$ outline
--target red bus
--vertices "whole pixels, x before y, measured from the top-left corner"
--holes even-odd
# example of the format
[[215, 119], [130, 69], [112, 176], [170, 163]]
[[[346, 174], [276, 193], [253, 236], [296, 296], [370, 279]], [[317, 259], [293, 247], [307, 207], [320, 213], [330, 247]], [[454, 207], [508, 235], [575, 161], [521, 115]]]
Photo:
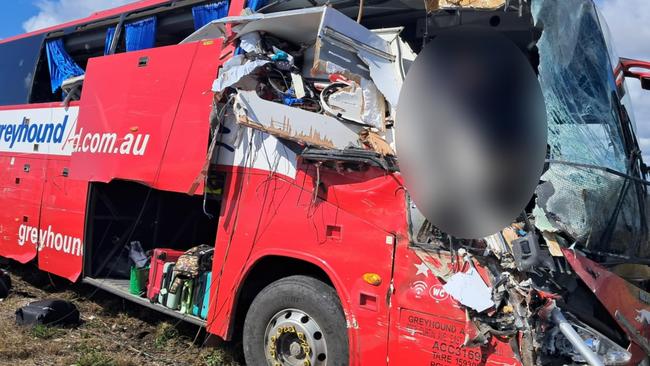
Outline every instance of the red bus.
[[[83, 281], [134, 302], [191, 322], [226, 340], [243, 337], [245, 357], [249, 365], [426, 365], [647, 364], [650, 350], [650, 279], [642, 269], [650, 264], [645, 211], [645, 170], [638, 147], [624, 76], [638, 77], [645, 85], [650, 78], [634, 71], [647, 63], [620, 63], [613, 51], [605, 25], [592, 0], [519, 2], [501, 1], [426, 2], [368, 1], [360, 11], [358, 2], [330, 1], [331, 8], [324, 8], [325, 1], [285, 1], [143, 0], [72, 22], [0, 41], [0, 189], [0, 256], [24, 263], [35, 261], [40, 270], [74, 281]], [[481, 240], [456, 240], [433, 227], [412, 202], [393, 156], [362, 144], [350, 149], [336, 148], [336, 141], [314, 136], [284, 136], [277, 125], [262, 128], [236, 114], [233, 103], [245, 107], [247, 94], [212, 90], [227, 61], [248, 53], [243, 35], [253, 29], [264, 37], [299, 38], [328, 17], [360, 18], [360, 29], [393, 35], [385, 54], [404, 71], [414, 56], [437, 29], [467, 24], [498, 29], [520, 44], [522, 18], [535, 47], [523, 45], [530, 54], [547, 104], [550, 154], [540, 188], [524, 216], [499, 233]], [[203, 243], [214, 248], [206, 319], [129, 292], [129, 251], [125, 245], [138, 240], [145, 250], [187, 250]], [[384, 142], [392, 147], [389, 90], [402, 84], [385, 84], [372, 77], [387, 101], [380, 128]], [[316, 119], [324, 104], [313, 98], [298, 108]], [[320, 81], [305, 80], [305, 93], [322, 88], [336, 82], [326, 78]], [[288, 55], [277, 50], [267, 62], [288, 61]], [[276, 104], [278, 109], [292, 107], [293, 99]], [[271, 79], [259, 96], [276, 86]], [[261, 109], [244, 112], [251, 116], [263, 114]], [[348, 42], [343, 32], [335, 46]]]

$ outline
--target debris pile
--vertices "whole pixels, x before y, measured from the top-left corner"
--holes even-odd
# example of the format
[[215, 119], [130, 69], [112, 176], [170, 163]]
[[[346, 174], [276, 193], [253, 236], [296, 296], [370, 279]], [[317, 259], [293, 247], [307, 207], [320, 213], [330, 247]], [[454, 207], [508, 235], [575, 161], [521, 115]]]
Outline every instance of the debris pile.
[[222, 38], [237, 45], [236, 52], [224, 63], [212, 88], [216, 100], [231, 113], [239, 126], [249, 127], [298, 144], [302, 146], [330, 150], [368, 150], [384, 156], [394, 156], [391, 130], [400, 87], [406, 74], [401, 61], [415, 58], [415, 54], [398, 36], [402, 28], [388, 29], [372, 32], [335, 10], [327, 7], [320, 7], [279, 13], [225, 18], [207, 25], [184, 41], [189, 42], [199, 39]]
[[[464, 347], [487, 347], [493, 337], [508, 339], [516, 348], [524, 365], [553, 364], [571, 361], [578, 364], [602, 364], [600, 360], [616, 359], [613, 364], [630, 359], [630, 353], [624, 348], [625, 340], [622, 329], [617, 327], [614, 318], [604, 313], [599, 313], [595, 301], [588, 301], [593, 294], [584, 284], [584, 272], [600, 281], [611, 281], [611, 278], [599, 278], [594, 265], [573, 249], [566, 234], [539, 230], [536, 226], [542, 226], [531, 213], [523, 213], [517, 221], [492, 236], [477, 240], [455, 239], [435, 229], [425, 220], [419, 230], [417, 241], [430, 244], [436, 250], [427, 250], [417, 254], [443, 285], [445, 291], [465, 309], [469, 321]], [[582, 347], [583, 342], [589, 347]]]

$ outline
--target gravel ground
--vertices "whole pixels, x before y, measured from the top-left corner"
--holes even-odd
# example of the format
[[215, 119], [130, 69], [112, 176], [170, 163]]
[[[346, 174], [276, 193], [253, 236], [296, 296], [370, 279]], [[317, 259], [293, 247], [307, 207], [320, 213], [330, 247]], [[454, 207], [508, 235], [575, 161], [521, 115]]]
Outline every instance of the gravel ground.
[[[159, 365], [243, 365], [238, 348], [231, 344], [221, 342], [214, 337], [206, 337], [205, 332], [197, 327], [177, 320], [83, 284], [73, 284], [38, 271], [34, 265], [20, 265], [13, 263], [0, 263], [0, 267], [8, 270], [12, 278], [13, 286], [9, 297], [0, 301], [0, 365], [69, 365], [92, 366]], [[61, 328], [53, 327], [20, 327], [15, 324], [15, 310], [33, 301], [53, 298], [71, 301], [80, 309], [82, 322], [78, 326]]]

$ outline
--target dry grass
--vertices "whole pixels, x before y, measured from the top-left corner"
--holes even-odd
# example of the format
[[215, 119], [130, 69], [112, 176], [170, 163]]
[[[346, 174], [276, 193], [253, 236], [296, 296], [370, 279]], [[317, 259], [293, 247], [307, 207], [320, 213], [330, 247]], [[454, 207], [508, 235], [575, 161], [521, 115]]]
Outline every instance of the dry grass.
[[[198, 328], [131, 303], [84, 285], [67, 283], [61, 280], [51, 279], [45, 274], [38, 272], [34, 267], [11, 264], [7, 268], [12, 275], [13, 287], [12, 292], [8, 298], [0, 301], [0, 365], [68, 365], [91, 366], [166, 365], [197, 365], [220, 366], [238, 365], [239, 353], [234, 351], [229, 343], [215, 348], [202, 347], [204, 336], [201, 330], [196, 345], [193, 341], [199, 332]], [[49, 298], [57, 298], [73, 301], [80, 311], [83, 323], [75, 327], [55, 328], [41, 326], [33, 327], [20, 327], [15, 324], [15, 310], [29, 302]]]

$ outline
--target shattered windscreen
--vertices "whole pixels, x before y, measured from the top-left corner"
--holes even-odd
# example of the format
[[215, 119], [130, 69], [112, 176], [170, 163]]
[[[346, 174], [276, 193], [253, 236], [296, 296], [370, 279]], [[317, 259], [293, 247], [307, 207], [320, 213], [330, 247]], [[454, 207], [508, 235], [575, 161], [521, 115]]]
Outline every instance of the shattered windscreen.
[[540, 55], [539, 76], [546, 103], [549, 130], [548, 141], [549, 168], [542, 177], [542, 182], [537, 191], [537, 206], [534, 211], [536, 224], [541, 231], [559, 232], [567, 236], [584, 249], [594, 252], [647, 258], [646, 231], [643, 186], [625, 176], [638, 176], [636, 159], [630, 137], [634, 127], [622, 111], [610, 54], [593, 0], [558, 1], [554, 0], [539, 0], [532, 3], [536, 24], [544, 29], [538, 45]]

